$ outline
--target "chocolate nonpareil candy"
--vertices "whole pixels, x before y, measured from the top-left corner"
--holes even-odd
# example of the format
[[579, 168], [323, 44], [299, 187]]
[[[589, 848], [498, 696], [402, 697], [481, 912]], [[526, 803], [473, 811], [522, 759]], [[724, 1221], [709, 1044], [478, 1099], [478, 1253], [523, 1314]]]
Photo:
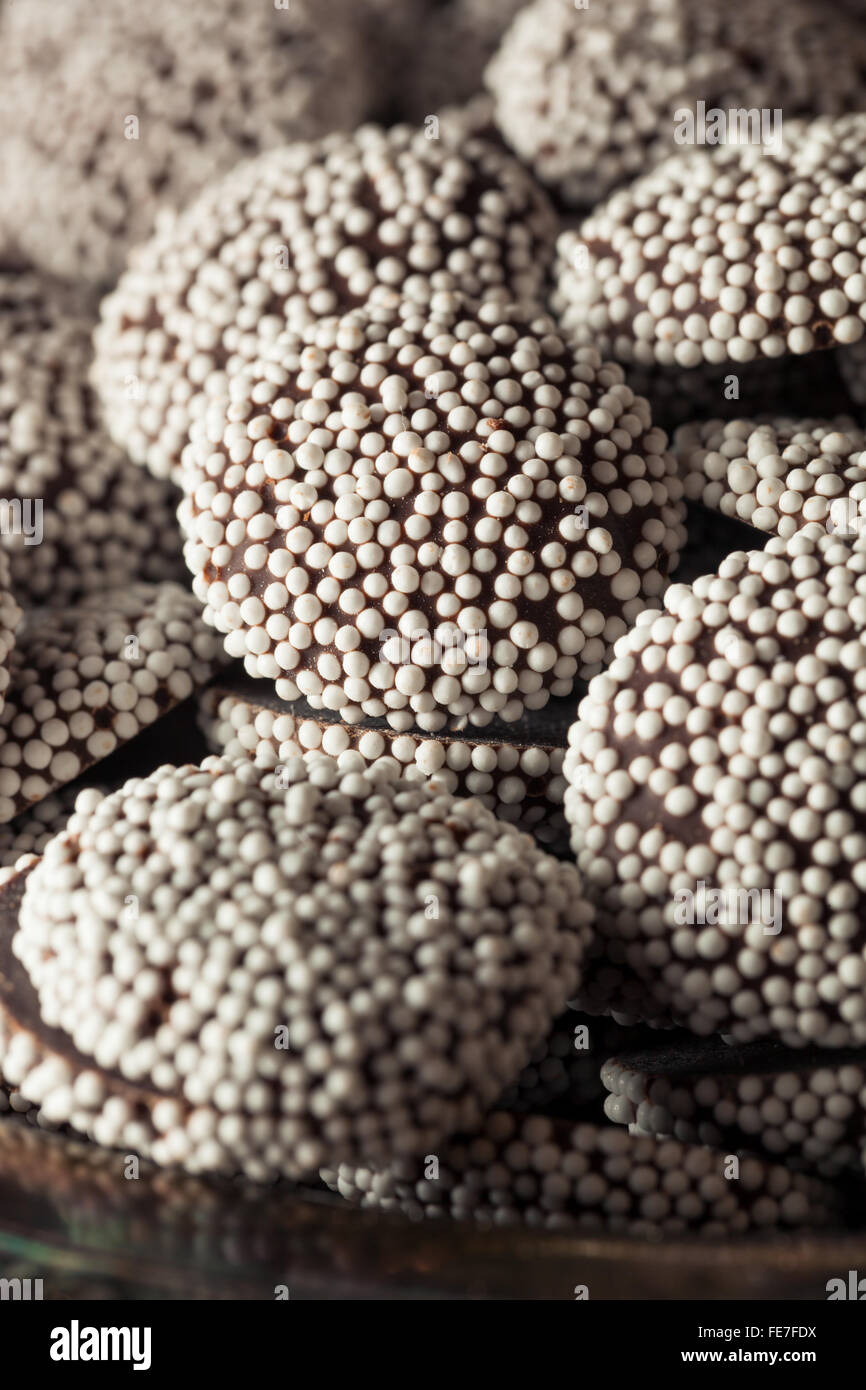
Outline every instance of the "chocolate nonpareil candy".
[[591, 916], [574, 866], [560, 863], [481, 807], [374, 770], [343, 775], [333, 759], [316, 754], [288, 761], [285, 780], [250, 764], [207, 758], [200, 768], [166, 766], [77, 811], [37, 864], [4, 886], [7, 963], [0, 1015], [0, 1072], [17, 1108], [35, 1107], [46, 1123], [66, 1124], [101, 1143], [196, 1172], [240, 1173], [257, 1180], [307, 1174], [323, 1163], [419, 1153], [455, 1129], [471, 1126], [526, 1061], [578, 980]]
[[0, 825], [9, 821], [117, 750], [204, 684], [220, 663], [219, 645], [202, 620], [195, 597], [175, 583], [152, 585], [140, 583], [123, 590], [91, 593], [72, 607], [29, 609], [16, 629], [15, 645], [6, 657], [7, 686], [0, 716]]
[[863, 166], [866, 149], [866, 115], [854, 114], [805, 122], [785, 120], [783, 140], [775, 145], [739, 142], [687, 147], [596, 207], [577, 232], [564, 232], [559, 242], [556, 308], [577, 343], [590, 343], [619, 361], [695, 368], [701, 364], [742, 364], [855, 344], [863, 337], [866, 284], [862, 247], [866, 223]]
[[454, 795], [474, 797], [503, 819], [532, 834], [547, 848], [568, 853], [568, 833], [562, 807], [565, 785], [562, 769], [574, 702], [563, 699], [551, 701], [543, 710], [525, 714], [512, 725], [495, 721], [483, 729], [448, 730], [434, 736], [414, 729], [398, 734], [383, 720], [368, 719], [357, 725], [348, 725], [334, 712], [313, 709], [305, 700], [281, 701], [268, 682], [255, 680], [232, 668], [202, 691], [198, 702], [200, 723], [212, 752], [234, 758], [248, 758], [268, 768], [279, 768], [287, 758], [318, 750], [336, 758], [342, 770], [360, 770], [383, 762], [410, 781], [426, 781]]
[[866, 435], [850, 416], [833, 419], [773, 418], [769, 420], [737, 419], [726, 424], [716, 419], [681, 427], [674, 436], [674, 447], [682, 469], [686, 496], [764, 532], [788, 538], [812, 520], [833, 534], [855, 535], [866, 512]]
[[685, 538], [680, 482], [663, 433], [653, 428], [647, 404], [625, 384], [620, 370], [589, 349], [573, 352], [550, 317], [488, 299], [468, 313], [452, 299], [426, 318], [405, 304], [406, 318], [359, 312], [281, 336], [268, 356], [231, 380], [224, 400], [213, 402], [184, 457], [184, 503], [179, 512], [194, 589], [231, 656], [242, 658], [249, 675], [272, 680], [280, 697], [336, 711], [349, 723], [380, 716], [400, 732], [415, 725], [431, 733], [461, 720], [482, 728], [496, 716], [507, 723], [571, 690], [575, 679], [599, 671], [614, 641], [645, 605], [658, 602]]
[[363, 126], [351, 135], [335, 133], [316, 141], [292, 143], [240, 164], [224, 178], [208, 185], [180, 215], [163, 217], [150, 240], [137, 248], [115, 289], [102, 302], [93, 375], [113, 437], [156, 476], [180, 479], [180, 459], [193, 422], [239, 367], [256, 360], [284, 329], [301, 330], [320, 319], [370, 303], [389, 304], [403, 296], [423, 308], [439, 292], [538, 298], [552, 259], [556, 220], [542, 191], [510, 155], [443, 122], [440, 140], [428, 140], [423, 128]]
[[93, 315], [49, 277], [0, 268], [0, 547], [8, 558], [15, 597], [24, 606], [67, 606], [97, 590], [122, 590], [131, 583], [184, 580], [175, 488], [165, 480], [143, 476], [107, 431], [88, 377], [92, 354]]
[[546, 1230], [608, 1231], [645, 1239], [692, 1233], [709, 1240], [783, 1228], [823, 1227], [838, 1220], [838, 1202], [831, 1185], [756, 1158], [739, 1159], [708, 1148], [628, 1135], [614, 1128], [497, 1111], [488, 1115], [477, 1131], [457, 1137], [423, 1159], [397, 1160], [383, 1167], [344, 1165], [321, 1173], [327, 1184], [361, 1206], [401, 1212], [415, 1220], [453, 1216], [489, 1226], [525, 1225]]
[[99, 284], [115, 280], [127, 251], [150, 233], [157, 215], [182, 204], [208, 182], [258, 151], [356, 124], [368, 115], [373, 94], [365, 60], [365, 34], [360, 7], [345, 0], [329, 0], [326, 24], [314, 0], [251, 6], [243, 0], [212, 0], [199, 14], [169, 0], [152, 0], [145, 8], [131, 0], [34, 0], [25, 8], [5, 4], [0, 21], [0, 124], [4, 132], [0, 161], [7, 235], [39, 264], [61, 276]]
[[693, 1040], [680, 1035], [673, 1044], [666, 1041], [651, 1048], [627, 1049], [609, 1058], [601, 1069], [601, 1080], [609, 1093], [603, 1107], [609, 1120], [630, 1126], [633, 1132], [675, 1137], [681, 1141], [758, 1154], [831, 1176], [850, 1170], [862, 1173], [866, 1138], [866, 1056], [862, 1049], [837, 1053], [819, 1049], [788, 1049], [776, 1044], [758, 1043], [727, 1046], [718, 1039]]
[[726, 122], [742, 120], [740, 139], [779, 138], [782, 114], [786, 131], [791, 117], [856, 110], [863, 104], [864, 39], [858, 26], [801, 0], [754, 0], [746, 11], [730, 5], [711, 7], [699, 0], [537, 0], [521, 7], [484, 76], [496, 102], [496, 119], [508, 143], [564, 205], [586, 209], [675, 151], [683, 136], [735, 142], [739, 136]]
[[721, 1032], [743, 1042], [773, 1037], [789, 1046], [850, 1047], [866, 1043], [866, 941], [863, 923], [866, 850], [866, 538], [833, 536], [813, 521], [786, 540], [773, 537], [763, 550], [735, 552], [712, 574], [668, 590], [661, 614], [645, 613], [618, 644], [610, 668], [592, 682], [568, 737], [566, 807], [575, 855], [598, 907], [599, 934], [587, 972], [586, 996], [613, 1008], [627, 978], [637, 1010], [683, 1024], [699, 1035]]

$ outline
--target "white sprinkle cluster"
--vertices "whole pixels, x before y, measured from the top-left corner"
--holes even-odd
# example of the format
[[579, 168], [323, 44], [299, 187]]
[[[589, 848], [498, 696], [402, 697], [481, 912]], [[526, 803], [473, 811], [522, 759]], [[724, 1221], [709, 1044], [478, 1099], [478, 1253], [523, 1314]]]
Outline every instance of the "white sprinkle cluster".
[[779, 419], [764, 423], [740, 419], [725, 424], [717, 419], [681, 427], [675, 434], [674, 446], [683, 474], [686, 497], [761, 530], [787, 538], [812, 521], [832, 532], [852, 535], [866, 527], [866, 437], [852, 419], [843, 417], [831, 421]]
[[34, 863], [51, 839], [65, 829], [76, 806], [77, 798], [82, 797], [81, 810], [95, 797], [104, 794], [104, 789], [88, 788], [83, 791], [77, 786], [66, 786], [26, 809], [14, 820], [0, 827], [0, 885], [6, 883], [20, 870]]
[[747, 6], [713, 5], [701, 0], [593, 0], [583, 9], [570, 0], [536, 0], [521, 10], [487, 71], [486, 80], [497, 101], [497, 120], [508, 142], [544, 183], [551, 185], [565, 204], [589, 208], [616, 185], [642, 173], [676, 149], [674, 113], [703, 101], [707, 109], [752, 108], [784, 111], [784, 120], [797, 115], [835, 114], [862, 105], [864, 44], [861, 29], [825, 9], [797, 0], [754, 0]]
[[[303, 1174], [325, 1163], [418, 1154], [455, 1129], [471, 1128], [560, 1012], [578, 976], [590, 917], [574, 866], [556, 861], [480, 807], [374, 771], [342, 773], [333, 759], [311, 754], [287, 764], [287, 786], [253, 764], [208, 758], [201, 768], [165, 766], [76, 814], [27, 878], [13, 949], [38, 999], [39, 1027], [24, 1027], [8, 994], [0, 1008], [0, 1069], [5, 1081], [49, 1123], [67, 1123], [98, 1141], [193, 1171], [240, 1172], [256, 1180]], [[42, 1045], [43, 1029], [61, 1029], [70, 1046]]]
[[207, 680], [219, 663], [219, 643], [201, 620], [199, 607], [193, 595], [173, 583], [158, 585], [134, 584], [119, 593], [106, 592], [89, 595], [75, 607], [27, 611], [18, 630], [15, 647], [6, 660], [9, 682], [0, 716], [0, 824], [4, 824], [131, 739]]
[[676, 154], [595, 209], [578, 232], [564, 232], [559, 240], [555, 306], [577, 342], [590, 342], [619, 361], [693, 368], [704, 362], [740, 364], [858, 342], [863, 335], [866, 306], [866, 113], [810, 122], [785, 121], [782, 152], [752, 144], [719, 145]]
[[831, 1177], [851, 1168], [861, 1170], [863, 1149], [866, 1142], [866, 1064], [854, 1059], [786, 1070], [783, 1053], [773, 1069], [750, 1070], [748, 1056], [733, 1050], [729, 1071], [720, 1060], [712, 1071], [677, 1066], [672, 1072], [666, 1071], [664, 1054], [651, 1062], [635, 1061], [627, 1054], [609, 1059], [601, 1069], [601, 1079], [608, 1092], [604, 1107], [606, 1117], [616, 1123], [637, 1126], [632, 1132], [704, 1144], [730, 1152], [743, 1150], [761, 1153]]
[[103, 302], [93, 373], [115, 438], [157, 476], [177, 475], [180, 455], [204, 400], [288, 326], [292, 330], [375, 299], [393, 300], [396, 292], [425, 305], [438, 289], [478, 296], [505, 288], [517, 298], [541, 291], [552, 256], [555, 222], [545, 197], [518, 163], [503, 151], [476, 139], [464, 139], [445, 122], [439, 140], [427, 140], [423, 129], [363, 127], [351, 135], [332, 134], [316, 142], [293, 144], [239, 165], [229, 176], [208, 186], [183, 214], [162, 216], [153, 239], [134, 251], [116, 289]]
[[568, 846], [568, 833], [562, 809], [565, 785], [562, 773], [564, 747], [493, 740], [482, 742], [452, 738], [426, 738], [421, 735], [335, 723], [288, 711], [280, 712], [225, 692], [217, 685], [206, 688], [199, 701], [200, 722], [213, 752], [235, 759], [250, 758], [262, 767], [275, 768], [308, 751], [319, 751], [336, 758], [342, 771], [357, 771], [383, 763], [410, 782], [424, 781], [452, 794], [475, 797], [499, 817], [534, 835], [545, 846]]
[[25, 322], [16, 330], [5, 318], [0, 302], [0, 545], [9, 557], [14, 590], [23, 603], [64, 605], [98, 589], [122, 590], [132, 581], [156, 581], [185, 578], [180, 556], [181, 542], [175, 517], [177, 497], [170, 483], [143, 475], [106, 433], [87, 374], [90, 366], [92, 321], [69, 313], [46, 281], [40, 303], [18, 303], [17, 317]]
[[496, 100], [496, 119], [510, 146], [566, 206], [586, 208], [676, 150], [674, 113], [702, 101], [707, 111], [740, 108], [784, 112], [784, 122], [796, 115], [836, 114], [862, 106], [865, 45], [858, 25], [798, 0], [755, 0], [747, 7], [709, 5], [703, 0], [599, 0], [579, 9], [572, 0], [536, 0], [521, 9], [484, 76]]
[[641, 1136], [591, 1124], [574, 1125], [538, 1116], [519, 1117], [499, 1111], [489, 1114], [475, 1135], [450, 1141], [442, 1151], [438, 1179], [424, 1176], [430, 1159], [394, 1161], [385, 1167], [341, 1167], [321, 1172], [325, 1183], [362, 1206], [402, 1212], [414, 1220], [446, 1216], [473, 1220], [484, 1226], [504, 1227], [523, 1224], [537, 1229], [607, 1231], [646, 1239], [694, 1232], [706, 1240], [781, 1227], [823, 1226], [832, 1220], [836, 1203], [831, 1186], [753, 1157], [741, 1159], [738, 1180], [725, 1177], [726, 1155], [710, 1149]]
[[488, 301], [469, 319], [454, 311], [426, 321], [420, 315], [392, 329], [361, 312], [281, 337], [269, 360], [232, 379], [230, 407], [217, 401], [187, 452], [180, 522], [188, 538], [184, 553], [208, 619], [225, 635], [228, 654], [243, 658], [248, 674], [273, 680], [281, 697], [336, 711], [348, 722], [384, 716], [394, 728], [437, 731], [451, 715], [481, 726], [497, 715], [507, 722], [571, 690], [574, 677], [594, 674], [629, 621], [660, 594], [683, 540], [681, 484], [663, 432], [652, 428], [648, 406], [593, 349], [568, 350], [551, 319]]
[[720, 1031], [742, 1042], [772, 1036], [791, 1046], [845, 1047], [866, 1042], [866, 721], [866, 536], [843, 540], [811, 522], [787, 541], [773, 536], [764, 550], [731, 554], [715, 574], [669, 589], [662, 614], [645, 613], [618, 644], [610, 668], [592, 682], [568, 737], [565, 807], [577, 860], [600, 907], [599, 951], [614, 1000], [619, 968], [635, 978], [658, 1010], [702, 1035]]
[[148, 234], [159, 206], [179, 204], [240, 159], [292, 139], [315, 137], [336, 126], [351, 127], [366, 116], [370, 96], [359, 7], [346, 0], [328, 0], [326, 21], [317, 0], [294, 0], [283, 8], [267, 0], [251, 5], [244, 0], [212, 0], [200, 7], [165, 0], [62, 0], [28, 0], [26, 6], [7, 4], [0, 18], [0, 173], [8, 235], [39, 264], [60, 275], [97, 281], [111, 280], [122, 265], [126, 250]]

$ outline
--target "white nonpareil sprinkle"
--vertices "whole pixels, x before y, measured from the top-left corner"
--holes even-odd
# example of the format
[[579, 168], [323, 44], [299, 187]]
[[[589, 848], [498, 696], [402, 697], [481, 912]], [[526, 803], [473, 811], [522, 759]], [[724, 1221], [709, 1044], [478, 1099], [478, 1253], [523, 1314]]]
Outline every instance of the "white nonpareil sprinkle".
[[544, 1035], [576, 982], [591, 918], [574, 866], [560, 863], [478, 805], [371, 771], [342, 774], [335, 760], [315, 754], [288, 762], [284, 781], [251, 764], [209, 758], [199, 767], [164, 767], [75, 814], [28, 877], [13, 948], [37, 994], [42, 1026], [61, 1029], [81, 1055], [76, 1064], [16, 1025], [14, 998], [0, 1023], [0, 1070], [22, 1109], [28, 1100], [48, 1123], [67, 1123], [96, 1140], [195, 1171], [240, 1172], [256, 1180], [307, 1173], [323, 1163], [419, 1153], [455, 1129], [471, 1127]]
[[676, 154], [596, 208], [578, 230], [561, 234], [554, 305], [577, 342], [589, 342], [618, 361], [686, 367], [731, 362], [736, 368], [757, 360], [853, 344], [862, 338], [866, 313], [866, 174], [866, 114], [785, 122], [782, 151], [755, 144], [719, 145]]
[[348, 722], [383, 716], [397, 729], [441, 730], [450, 715], [481, 726], [497, 715], [508, 723], [599, 670], [613, 642], [648, 602], [657, 602], [683, 542], [681, 485], [663, 433], [652, 428], [648, 407], [592, 349], [568, 350], [552, 319], [489, 301], [467, 319], [443, 302], [432, 319], [410, 314], [395, 327], [359, 311], [340, 320], [323, 320], [304, 334], [285, 333], [266, 360], [232, 379], [230, 404], [215, 402], [186, 452], [180, 515], [194, 588], [232, 656], [243, 658], [248, 674], [273, 680], [281, 697], [337, 711]]
[[683, 474], [686, 497], [768, 533], [787, 538], [812, 521], [832, 532], [853, 535], [866, 524], [866, 436], [851, 418], [842, 417], [832, 420], [775, 419], [770, 423], [739, 419], [726, 424], [716, 419], [681, 427], [674, 436], [674, 446]]
[[152, 239], [134, 251], [116, 289], [103, 300], [93, 374], [113, 436], [156, 476], [178, 476], [179, 457], [204, 403], [241, 365], [253, 362], [284, 328], [297, 329], [373, 300], [390, 304], [400, 295], [425, 306], [438, 290], [477, 296], [507, 290], [508, 295], [534, 297], [541, 293], [552, 257], [556, 221], [544, 195], [522, 167], [503, 150], [462, 134], [444, 122], [439, 140], [427, 140], [423, 129], [365, 126], [350, 135], [332, 134], [316, 142], [291, 144], [239, 165], [229, 176], [209, 185], [181, 215], [163, 215]]
[[646, 613], [617, 645], [609, 670], [593, 680], [568, 737], [565, 806], [579, 867], [600, 908], [599, 979], [590, 982], [589, 994], [617, 1002], [621, 971], [639, 982], [651, 1007], [703, 1035], [718, 1031], [744, 1042], [768, 1036], [792, 1046], [848, 1047], [866, 1043], [864, 896], [866, 890], [866, 735], [863, 708], [866, 685], [866, 536], [843, 540], [811, 522], [787, 541], [772, 537], [764, 550], [731, 554], [715, 574], [669, 589], [662, 614]]

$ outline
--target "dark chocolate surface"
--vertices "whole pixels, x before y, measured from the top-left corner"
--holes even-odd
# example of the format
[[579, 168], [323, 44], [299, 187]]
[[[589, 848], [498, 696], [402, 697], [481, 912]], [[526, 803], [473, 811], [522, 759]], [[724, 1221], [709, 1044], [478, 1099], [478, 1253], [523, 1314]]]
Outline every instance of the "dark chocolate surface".
[[[568, 730], [575, 717], [577, 706], [586, 687], [584, 682], [576, 682], [572, 696], [551, 699], [542, 710], [525, 712], [518, 720], [508, 723], [495, 719], [481, 729], [468, 724], [461, 728], [448, 728], [432, 733], [411, 728], [404, 732], [410, 735], [437, 742], [465, 742], [473, 744], [509, 744], [519, 748], [538, 746], [546, 748], [566, 748]], [[268, 710], [319, 723], [348, 727], [336, 711], [314, 709], [302, 698], [289, 702], [278, 697], [270, 680], [251, 678], [239, 662], [212, 681], [209, 688]], [[365, 718], [352, 726], [364, 730], [375, 730], [392, 739], [401, 736], [383, 718]]]

